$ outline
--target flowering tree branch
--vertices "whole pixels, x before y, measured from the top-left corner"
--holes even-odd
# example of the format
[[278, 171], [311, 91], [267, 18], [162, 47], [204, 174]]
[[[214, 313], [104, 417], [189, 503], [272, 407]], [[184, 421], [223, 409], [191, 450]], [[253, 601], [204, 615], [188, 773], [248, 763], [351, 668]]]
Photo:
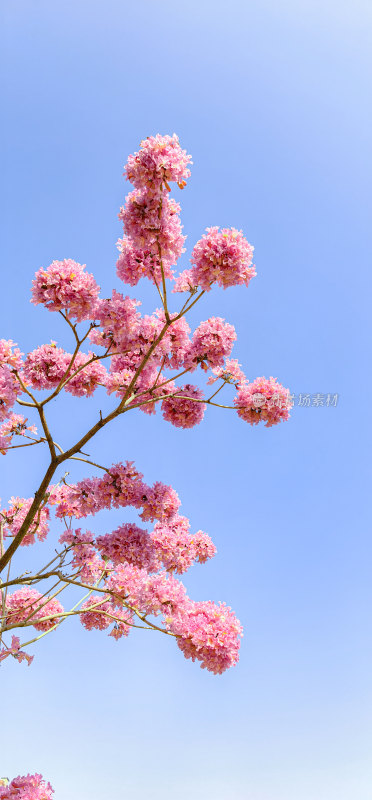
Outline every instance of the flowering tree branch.
[[[240, 230], [209, 228], [193, 248], [190, 268], [175, 276], [174, 269], [185, 248], [178, 203], [170, 196], [170, 182], [183, 189], [189, 176], [191, 158], [180, 146], [177, 136], [156, 136], [142, 141], [140, 151], [129, 157], [124, 173], [133, 186], [119, 215], [125, 233], [119, 241], [118, 278], [133, 287], [144, 277], [153, 283], [162, 306], [149, 315], [140, 316], [139, 302], [114, 290], [110, 298], [101, 298], [98, 284], [84, 266], [71, 260], [57, 261], [37, 271], [32, 287], [32, 302], [61, 315], [73, 333], [73, 353], [66, 352], [54, 342], [43, 344], [24, 356], [11, 340], [0, 340], [0, 452], [5, 456], [12, 450], [46, 443], [50, 460], [32, 498], [11, 497], [8, 507], [0, 510], [0, 661], [10, 657], [31, 663], [32, 657], [25, 650], [70, 618], [77, 618], [86, 629], [108, 630], [115, 639], [126, 637], [133, 626], [157, 631], [173, 637], [184, 655], [217, 675], [237, 662], [242, 626], [225, 603], [191, 601], [180, 578], [194, 563], [204, 563], [217, 552], [209, 536], [201, 530], [191, 534], [189, 519], [179, 514], [180, 501], [174, 489], [159, 482], [149, 487], [132, 462], [103, 466], [82, 449], [105, 427], [131, 410], [153, 415], [160, 405], [164, 419], [176, 427], [190, 429], [201, 422], [208, 406], [236, 411], [241, 419], [253, 425], [262, 422], [269, 427], [289, 418], [290, 392], [273, 378], [257, 378], [250, 383], [238, 362], [230, 357], [236, 335], [233, 326], [217, 316], [201, 322], [192, 334], [185, 317], [213, 287], [248, 286], [255, 273], [253, 249]], [[47, 405], [65, 392], [83, 399], [103, 390], [117, 399], [105, 417], [100, 410], [95, 423], [74, 443], [58, 444], [47, 420]], [[62, 547], [39, 571], [15, 573], [13, 558], [20, 549], [48, 539], [52, 515], [65, 526], [58, 539]], [[79, 527], [79, 521], [106, 508], [136, 508], [141, 522], [152, 527], [151, 531], [124, 521], [117, 529], [100, 537]], [[16, 797], [50, 800], [52, 789], [38, 774], [0, 782], [0, 800]], [[71, 460], [83, 462], [101, 471], [100, 475], [68, 484], [67, 473], [58, 479], [59, 468]], [[88, 591], [67, 611], [60, 601], [72, 587]], [[21, 645], [19, 637], [8, 633], [32, 626], [38, 634]], [[42, 430], [39, 436], [35, 424], [13, 410], [16, 403], [34, 415]], [[170, 306], [171, 291], [187, 297], [175, 312]], [[222, 389], [236, 392], [232, 402], [215, 402]], [[197, 383], [178, 383], [184, 375], [196, 377]], [[89, 324], [81, 333], [80, 323]]]

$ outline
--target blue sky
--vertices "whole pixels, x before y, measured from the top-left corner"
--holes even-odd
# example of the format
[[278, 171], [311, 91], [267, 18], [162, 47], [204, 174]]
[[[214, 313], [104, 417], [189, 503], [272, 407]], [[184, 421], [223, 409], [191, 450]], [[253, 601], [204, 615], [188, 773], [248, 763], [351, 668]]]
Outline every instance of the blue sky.
[[[147, 134], [177, 132], [194, 161], [191, 180], [180, 198], [189, 249], [180, 266], [186, 267], [191, 247], [209, 225], [236, 226], [254, 243], [257, 278], [246, 288], [210, 292], [192, 321], [220, 315], [235, 325], [239, 339], [234, 352], [249, 377], [275, 375], [295, 393], [338, 393], [337, 407], [294, 408], [290, 422], [271, 429], [251, 429], [230, 412], [211, 409], [200, 428], [187, 432], [141, 414], [119, 421], [90, 448], [97, 461], [135, 460], [147, 480], [173, 483], [194, 526], [208, 531], [219, 548], [216, 559], [186, 575], [186, 585], [195, 599], [227, 600], [246, 628], [239, 666], [218, 678], [187, 661], [169, 639], [139, 631], [122, 643], [66, 623], [57, 634], [43, 639], [30, 669], [13, 663], [2, 666], [2, 714], [1, 775], [40, 771], [54, 784], [57, 800], [97, 800], [103, 797], [158, 800], [371, 800], [371, 542], [366, 489], [370, 471], [369, 408], [371, 389], [368, 363], [371, 182], [370, 57], [371, 6], [366, 2], [242, 0], [194, 2], [117, 2], [17, 0], [1, 5], [1, 68], [4, 75], [2, 142], [3, 164], [2, 337], [15, 339], [25, 351], [53, 338], [66, 347], [71, 346], [58, 318], [29, 303], [31, 278], [37, 269], [65, 256], [87, 264], [106, 295], [121, 288], [115, 273], [116, 241], [122, 231], [116, 215], [129, 187], [121, 175], [124, 162]], [[20, 459], [12, 454], [2, 461], [1, 495], [4, 503], [11, 494], [32, 495], [43, 468], [43, 457], [30, 450]], [[95, 414], [96, 404], [66, 397], [60, 410], [53, 404], [50, 421], [56, 436], [67, 445]], [[142, 284], [128, 292], [142, 300], [145, 312], [158, 306], [151, 285]], [[122, 516], [96, 518], [95, 530], [108, 531]]]

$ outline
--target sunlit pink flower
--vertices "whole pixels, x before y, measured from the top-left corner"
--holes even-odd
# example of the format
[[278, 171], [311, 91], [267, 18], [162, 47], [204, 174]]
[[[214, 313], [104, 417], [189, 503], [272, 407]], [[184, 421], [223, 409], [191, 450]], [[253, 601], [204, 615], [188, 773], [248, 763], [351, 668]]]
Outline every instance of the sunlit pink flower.
[[249, 282], [256, 274], [255, 268], [252, 264], [253, 254], [253, 248], [247, 241], [241, 232], [233, 228], [229, 229], [225, 228], [220, 230], [216, 227], [210, 227], [197, 243], [192, 252], [191, 261], [193, 265], [192, 276], [195, 283], [207, 292], [215, 282], [225, 289], [230, 286], [241, 284], [248, 286]]
[[70, 259], [66, 259], [62, 261], [55, 261], [46, 269], [41, 268], [36, 274], [32, 284], [32, 303], [37, 304], [43, 304], [49, 311], [65, 311], [70, 318], [75, 318], [78, 322], [88, 319], [95, 319], [95, 306], [99, 293], [99, 287], [91, 274], [85, 272], [85, 266]]
[[265, 427], [270, 427], [280, 422], [288, 419], [290, 410], [293, 404], [289, 390], [285, 388], [274, 378], [267, 379], [262, 377], [240, 387], [234, 401], [238, 414], [242, 419], [251, 424], [258, 424], [261, 420], [265, 422]]

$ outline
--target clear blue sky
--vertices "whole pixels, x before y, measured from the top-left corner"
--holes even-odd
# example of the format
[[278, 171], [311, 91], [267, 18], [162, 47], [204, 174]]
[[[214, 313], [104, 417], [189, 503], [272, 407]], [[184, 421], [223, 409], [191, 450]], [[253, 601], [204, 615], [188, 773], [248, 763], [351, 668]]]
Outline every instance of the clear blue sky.
[[[34, 270], [67, 256], [88, 265], [107, 295], [121, 284], [115, 276], [116, 241], [122, 231], [116, 215], [129, 187], [122, 177], [123, 163], [145, 135], [175, 131], [194, 160], [193, 175], [181, 197], [189, 250], [209, 224], [241, 227], [256, 249], [257, 277], [248, 288], [211, 292], [195, 319], [221, 315], [236, 326], [239, 339], [235, 352], [250, 378], [273, 375], [296, 393], [338, 393], [337, 408], [295, 408], [290, 421], [273, 429], [252, 429], [231, 413], [212, 409], [200, 428], [187, 432], [139, 413], [118, 423], [90, 449], [100, 462], [134, 459], [148, 482], [158, 479], [175, 486], [194, 525], [209, 532], [219, 548], [215, 560], [190, 572], [185, 583], [195, 599], [224, 599], [235, 609], [245, 628], [240, 665], [219, 678], [186, 661], [170, 639], [140, 632], [121, 643], [66, 623], [57, 635], [44, 638], [30, 669], [12, 662], [1, 669], [1, 775], [40, 771], [54, 783], [57, 800], [190, 800], [371, 800], [372, 693], [371, 566], [372, 549], [366, 495], [370, 456], [369, 428], [371, 385], [367, 355], [370, 275], [371, 151], [370, 99], [372, 13], [370, 3], [323, 0], [193, 0], [183, 1], [9, 0], [1, 5], [2, 134], [3, 230], [1, 249], [2, 301], [1, 336], [17, 340], [24, 351], [53, 338], [68, 345], [59, 319], [28, 302]], [[44, 463], [31, 449], [19, 463], [13, 454], [1, 460], [3, 503], [11, 494], [32, 495]], [[66, 398], [62, 420], [52, 408], [52, 428], [66, 445], [94, 414], [94, 404]], [[141, 297], [146, 312], [158, 304], [150, 286], [140, 284], [132, 294]], [[95, 531], [115, 528], [116, 520], [96, 519]]]

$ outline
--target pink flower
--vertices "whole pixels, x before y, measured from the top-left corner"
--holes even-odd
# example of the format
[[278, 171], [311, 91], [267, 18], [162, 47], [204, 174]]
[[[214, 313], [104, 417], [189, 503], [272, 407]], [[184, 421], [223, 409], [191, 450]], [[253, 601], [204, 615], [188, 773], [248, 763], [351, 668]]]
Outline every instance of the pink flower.
[[0, 651], [0, 662], [11, 655], [19, 662], [26, 661], [28, 666], [30, 666], [33, 660], [34, 656], [31, 656], [24, 651], [20, 650], [20, 641], [19, 637], [12, 635], [11, 644], [10, 648], [4, 646]]
[[185, 270], [179, 274], [174, 283], [174, 286], [172, 290], [173, 293], [182, 292], [189, 292], [194, 293], [197, 287], [197, 283], [192, 269], [190, 270]]
[[[151, 249], [144, 249], [136, 248], [128, 236], [124, 236], [117, 244], [120, 254], [116, 267], [117, 274], [120, 279], [133, 286], [137, 284], [142, 277], [145, 277], [161, 286], [162, 280], [161, 261], [158, 253]], [[163, 260], [164, 277], [167, 279], [173, 279], [173, 271], [168, 262]]]
[[0, 368], [6, 365], [12, 369], [20, 370], [22, 366], [22, 354], [19, 349], [15, 345], [13, 341], [11, 340], [0, 339]]
[[16, 401], [18, 396], [22, 391], [19, 383], [12, 370], [20, 370], [22, 366], [21, 352], [16, 348], [11, 340], [0, 339], [0, 420], [6, 419], [9, 414], [10, 410]]
[[89, 531], [82, 533], [81, 529], [72, 530], [68, 529], [59, 537], [59, 542], [69, 547], [73, 557], [71, 563], [74, 570], [79, 570], [79, 580], [82, 582], [92, 584], [96, 582], [100, 576], [105, 570], [105, 562], [99, 557], [93, 544], [94, 540], [93, 534]]
[[225, 364], [212, 370], [212, 374], [209, 378], [207, 382], [210, 386], [219, 379], [236, 386], [236, 388], [243, 384], [247, 383], [247, 378], [241, 369], [240, 365], [236, 359], [226, 359]]
[[27, 425], [27, 419], [22, 415], [11, 413], [7, 421], [0, 426], [0, 452], [5, 455], [11, 444], [13, 435], [26, 436], [26, 430], [32, 433], [37, 433], [36, 425]]
[[220, 674], [238, 662], [238, 653], [240, 645], [239, 637], [243, 634], [241, 625], [229, 607], [222, 603], [218, 605], [210, 601], [204, 602], [190, 602], [172, 617], [167, 620], [169, 629], [178, 636], [177, 643], [186, 658], [201, 660], [201, 666], [216, 674]]
[[192, 275], [194, 283], [206, 291], [210, 290], [212, 284], [216, 282], [225, 289], [230, 286], [241, 284], [248, 286], [249, 282], [256, 274], [255, 268], [252, 264], [253, 254], [253, 248], [247, 241], [240, 230], [225, 228], [221, 230], [217, 227], [210, 227], [197, 243], [192, 251], [191, 262], [193, 264]]
[[182, 228], [179, 215], [180, 206], [174, 199], [163, 195], [160, 203], [158, 197], [151, 197], [145, 192], [134, 191], [127, 196], [125, 206], [120, 210], [119, 217], [123, 223], [124, 231], [131, 240], [135, 249], [152, 253], [156, 259], [162, 258], [164, 268], [168, 269], [177, 262], [184, 250], [185, 236], [181, 234]]
[[230, 355], [234, 341], [237, 339], [234, 327], [221, 318], [213, 317], [205, 321], [201, 322], [197, 329], [195, 330], [189, 350], [185, 357], [184, 363], [184, 367], [193, 370], [197, 368], [199, 363], [204, 370], [221, 366], [223, 364], [225, 357]]
[[78, 322], [89, 319], [95, 319], [95, 306], [99, 293], [99, 287], [91, 274], [85, 272], [85, 266], [70, 259], [66, 259], [62, 261], [55, 261], [46, 269], [41, 268], [36, 274], [32, 284], [32, 303], [37, 304], [43, 304], [49, 311], [65, 311], [70, 318], [75, 318]]
[[164, 419], [171, 422], [175, 427], [191, 428], [200, 423], [205, 415], [206, 404], [199, 401], [204, 397], [203, 393], [198, 387], [187, 384], [181, 388], [175, 388], [176, 396], [167, 398], [162, 401], [162, 409]]
[[[31, 507], [34, 498], [27, 499], [18, 497], [12, 497], [9, 502], [11, 508], [0, 511], [4, 521], [4, 533], [5, 537], [14, 536], [18, 533]], [[44, 506], [39, 509], [31, 524], [27, 533], [21, 543], [22, 547], [34, 544], [36, 535], [40, 542], [46, 539], [49, 529], [48, 520], [49, 522], [49, 509]]]
[[174, 571], [181, 574], [187, 571], [195, 561], [202, 563], [215, 555], [216, 549], [209, 536], [201, 531], [192, 536], [189, 533], [190, 522], [183, 516], [175, 515], [171, 521], [165, 524], [159, 522], [155, 524], [151, 537], [157, 552], [165, 568], [170, 571]]
[[[68, 373], [74, 377], [69, 378], [64, 386], [64, 390], [75, 396], [83, 396], [87, 397], [92, 396], [99, 385], [105, 385], [107, 377], [107, 373], [104, 366], [91, 351], [87, 354], [79, 352], [76, 356], [73, 364]], [[69, 353], [66, 362], [66, 370], [70, 360]], [[78, 374], [74, 375], [75, 371]]]
[[178, 510], [180, 503], [179, 497], [175, 491], [171, 486], [167, 486], [160, 482], [156, 482], [152, 487], [146, 487], [141, 503], [143, 510], [140, 516], [144, 521], [148, 520], [153, 521], [156, 519], [160, 521], [171, 519]]
[[263, 377], [257, 378], [252, 382], [241, 386], [234, 400], [234, 403], [238, 410], [238, 414], [242, 419], [251, 424], [257, 424], [262, 420], [266, 422], [266, 427], [270, 427], [289, 418], [289, 412], [293, 404], [291, 398], [289, 390], [285, 388], [273, 378], [267, 379]]
[[[182, 367], [186, 354], [189, 350], [190, 344], [189, 333], [190, 335], [190, 328], [184, 317], [177, 319], [177, 314], [170, 314], [171, 323], [166, 332], [161, 343], [162, 354], [165, 358], [164, 366], [173, 369], [178, 369]], [[165, 323], [165, 315], [163, 310], [157, 310], [156, 314], [163, 326]]]
[[115, 565], [126, 562], [140, 568], [150, 571], [156, 570], [160, 566], [156, 557], [156, 552], [150, 537], [146, 531], [131, 523], [126, 523], [111, 533], [96, 538], [96, 545], [103, 557], [111, 560]]
[[132, 299], [113, 290], [112, 297], [98, 301], [96, 308], [96, 317], [99, 321], [101, 329], [94, 330], [90, 333], [89, 337], [92, 342], [108, 349], [111, 347], [117, 350], [124, 351], [131, 347], [133, 339], [136, 337], [140, 319], [140, 315], [137, 309], [141, 302]]
[[114, 609], [109, 597], [103, 594], [98, 595], [91, 595], [81, 606], [80, 620], [84, 627], [88, 630], [96, 629], [101, 630], [107, 629], [113, 621], [111, 617], [115, 615]]
[[0, 800], [52, 800], [52, 795], [54, 791], [49, 783], [46, 783], [40, 774], [27, 775], [25, 776], [18, 776], [11, 781], [7, 786], [0, 786]]
[[[27, 621], [37, 630], [42, 631], [47, 631], [54, 627], [59, 622], [64, 611], [63, 607], [57, 598], [52, 598], [44, 597], [36, 590], [25, 586], [11, 594], [7, 595], [6, 603], [7, 621], [7, 626], [21, 624]], [[52, 619], [42, 619], [45, 617], [52, 617]]]
[[139, 152], [129, 156], [125, 170], [126, 177], [138, 190], [143, 188], [152, 193], [161, 191], [164, 184], [167, 189], [167, 183], [174, 180], [182, 189], [190, 173], [187, 164], [192, 163], [191, 156], [181, 149], [177, 134], [162, 136], [158, 134], [155, 136], [151, 136], [141, 142]]
[[22, 377], [25, 383], [30, 385], [36, 389], [51, 389], [57, 387], [66, 372], [71, 356], [62, 349], [56, 346], [56, 342], [53, 341], [49, 344], [45, 344], [28, 353], [25, 362]]

